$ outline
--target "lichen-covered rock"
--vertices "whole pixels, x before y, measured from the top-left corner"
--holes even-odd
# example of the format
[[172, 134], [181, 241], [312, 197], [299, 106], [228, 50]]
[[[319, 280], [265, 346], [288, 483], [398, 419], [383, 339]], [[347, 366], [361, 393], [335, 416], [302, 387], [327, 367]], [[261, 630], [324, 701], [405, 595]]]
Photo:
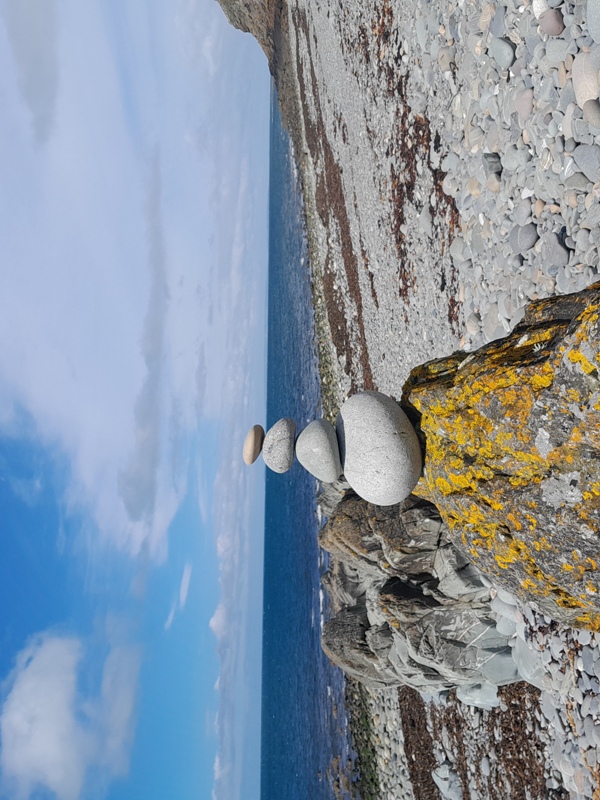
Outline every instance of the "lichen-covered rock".
[[420, 487], [438, 508], [457, 546], [496, 583], [528, 601], [534, 600], [548, 616], [573, 626], [600, 629], [600, 282], [579, 293], [531, 303], [521, 324], [505, 339], [493, 342], [472, 353], [459, 353], [414, 369], [405, 387], [403, 402], [420, 416], [420, 431], [425, 443], [425, 475]]

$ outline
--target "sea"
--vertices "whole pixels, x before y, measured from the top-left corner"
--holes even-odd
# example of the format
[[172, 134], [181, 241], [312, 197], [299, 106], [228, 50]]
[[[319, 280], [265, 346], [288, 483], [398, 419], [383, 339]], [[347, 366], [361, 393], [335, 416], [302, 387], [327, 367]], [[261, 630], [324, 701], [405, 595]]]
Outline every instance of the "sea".
[[[342, 671], [332, 666], [319, 647], [322, 619], [328, 608], [319, 580], [328, 563], [318, 544], [319, 521], [316, 507], [316, 480], [297, 463], [284, 475], [267, 470], [266, 487], [263, 636], [261, 763], [261, 800], [316, 800], [334, 798], [333, 781], [337, 773], [337, 756], [345, 763], [350, 754], [343, 698], [344, 682]], [[268, 353], [267, 386], [267, 426], [284, 416], [294, 418], [299, 430], [320, 415], [320, 392], [306, 235], [304, 227], [300, 186], [289, 137], [283, 129], [273, 89], [271, 118]]]

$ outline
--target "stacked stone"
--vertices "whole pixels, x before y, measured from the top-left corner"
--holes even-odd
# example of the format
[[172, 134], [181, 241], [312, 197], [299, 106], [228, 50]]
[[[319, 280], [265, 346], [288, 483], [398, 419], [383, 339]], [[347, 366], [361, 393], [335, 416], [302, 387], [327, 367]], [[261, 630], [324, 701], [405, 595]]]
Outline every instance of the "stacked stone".
[[419, 479], [422, 469], [422, 454], [416, 433], [406, 414], [394, 400], [380, 392], [366, 391], [355, 394], [346, 401], [340, 410], [335, 427], [325, 419], [314, 420], [296, 437], [296, 425], [292, 419], [282, 418], [265, 433], [260, 425], [253, 426], [246, 437], [243, 453], [245, 464], [254, 463], [261, 451], [265, 465], [276, 473], [285, 473], [291, 468], [295, 455], [302, 466], [322, 483], [334, 483], [343, 474], [354, 491], [365, 500], [380, 505], [393, 505], [402, 501], [409, 495]]

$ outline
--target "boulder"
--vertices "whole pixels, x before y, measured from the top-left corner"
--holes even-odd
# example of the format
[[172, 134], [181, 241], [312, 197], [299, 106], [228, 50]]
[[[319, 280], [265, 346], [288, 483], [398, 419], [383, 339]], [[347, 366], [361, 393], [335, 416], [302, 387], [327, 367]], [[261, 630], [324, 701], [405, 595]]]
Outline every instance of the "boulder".
[[295, 422], [289, 418], [282, 418], [267, 431], [264, 441], [262, 451], [263, 459], [267, 467], [278, 473], [285, 473], [290, 469], [293, 463], [294, 455], [294, 443], [296, 428]]
[[319, 419], [310, 423], [300, 434], [296, 442], [295, 450], [299, 463], [310, 473], [319, 480], [326, 483], [333, 483], [339, 478], [342, 472], [339, 449], [336, 433], [332, 424], [324, 419]]
[[262, 449], [263, 443], [265, 436], [265, 432], [262, 426], [257, 424], [252, 427], [248, 432], [243, 445], [243, 459], [245, 464], [249, 465], [253, 464], [257, 459]]
[[507, 337], [471, 353], [460, 352], [414, 369], [405, 387], [403, 403], [420, 417], [419, 431], [425, 446], [425, 478], [419, 488], [436, 505], [455, 545], [496, 584], [527, 602], [535, 601], [547, 616], [574, 627], [600, 630], [600, 303], [600, 282], [579, 293], [541, 300], [530, 305], [521, 324]]
[[342, 405], [336, 423], [336, 427], [344, 476], [356, 493], [367, 501], [382, 505], [392, 505], [400, 502], [408, 496], [421, 476], [422, 458], [419, 442], [412, 425], [405, 413], [393, 399], [379, 392], [365, 391], [353, 395]]

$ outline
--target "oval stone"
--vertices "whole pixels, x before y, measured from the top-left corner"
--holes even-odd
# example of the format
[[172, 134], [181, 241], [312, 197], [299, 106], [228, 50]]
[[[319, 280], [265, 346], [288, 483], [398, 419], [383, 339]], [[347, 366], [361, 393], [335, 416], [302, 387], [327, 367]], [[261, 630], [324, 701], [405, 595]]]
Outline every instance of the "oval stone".
[[600, 92], [600, 85], [598, 79], [598, 70], [590, 54], [582, 52], [575, 57], [572, 67], [572, 80], [576, 101], [581, 109], [587, 101], [591, 99], [597, 99]]
[[300, 434], [296, 442], [295, 451], [299, 463], [311, 474], [319, 480], [326, 483], [332, 483], [338, 479], [342, 472], [338, 442], [335, 430], [332, 424], [324, 419], [319, 419], [310, 423]]
[[562, 14], [556, 9], [549, 9], [539, 16], [539, 25], [542, 32], [551, 37], [559, 36], [564, 30], [565, 26]]
[[289, 418], [282, 418], [267, 431], [263, 444], [262, 454], [265, 465], [275, 472], [280, 473], [285, 473], [290, 469], [293, 463], [294, 455], [294, 443], [296, 428], [295, 422]]
[[262, 426], [257, 424], [253, 426], [248, 432], [245, 439], [243, 447], [243, 457], [244, 463], [250, 465], [254, 463], [260, 454], [265, 436], [265, 432]]
[[385, 506], [399, 503], [409, 495], [419, 479], [422, 469], [422, 457], [420, 444], [413, 426], [404, 412], [394, 400], [379, 392], [365, 391], [352, 396], [342, 405], [337, 419], [336, 428], [344, 476], [354, 491], [362, 498], [372, 503]]

